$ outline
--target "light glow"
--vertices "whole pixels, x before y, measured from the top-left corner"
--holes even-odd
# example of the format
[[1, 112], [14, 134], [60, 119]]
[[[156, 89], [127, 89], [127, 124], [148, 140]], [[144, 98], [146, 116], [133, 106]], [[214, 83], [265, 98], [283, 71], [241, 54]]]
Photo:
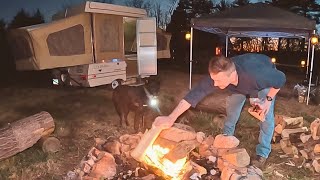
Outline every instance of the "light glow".
[[191, 35], [188, 31], [185, 35], [185, 39], [188, 40], [190, 40], [191, 39]]
[[272, 63], [276, 63], [276, 58], [272, 57], [271, 60]]

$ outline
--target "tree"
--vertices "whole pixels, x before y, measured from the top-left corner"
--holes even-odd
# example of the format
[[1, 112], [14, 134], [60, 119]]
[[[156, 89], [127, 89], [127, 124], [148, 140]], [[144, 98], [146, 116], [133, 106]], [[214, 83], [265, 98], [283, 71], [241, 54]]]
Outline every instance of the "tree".
[[28, 13], [23, 9], [21, 9], [14, 17], [12, 21], [9, 23], [8, 28], [8, 29], [12, 29], [22, 27], [38, 24], [44, 23], [44, 17], [42, 13], [41, 13], [39, 9], [32, 15], [31, 15]]
[[223, 11], [229, 8], [230, 8], [230, 4], [226, 2], [228, 1], [225, 0], [221, 0], [220, 3], [219, 3], [214, 6], [214, 10], [217, 11]]
[[31, 17], [24, 9], [20, 9], [16, 15], [15, 15], [13, 19], [9, 24], [8, 28], [10, 29], [15, 28], [22, 27], [30, 25], [30, 21]]
[[176, 8], [173, 12], [171, 18], [171, 20], [167, 27], [167, 31], [171, 33], [172, 35], [171, 44], [171, 48], [173, 51], [172, 55], [176, 57], [175, 58], [181, 60], [179, 61], [184, 60], [187, 56], [186, 52], [188, 52], [189, 43], [190, 42], [185, 40], [185, 36], [186, 32], [190, 31], [190, 23], [191, 19], [195, 17], [199, 17], [205, 14], [209, 14], [213, 12], [213, 4], [211, 0], [180, 0]]
[[30, 25], [39, 24], [46, 22], [44, 20], [44, 16], [40, 11], [38, 8], [37, 10], [33, 15], [31, 18], [31, 20]]
[[287, 10], [288, 10], [295, 13], [314, 20], [318, 23], [320, 23], [320, 5], [317, 4], [315, 0], [272, 0], [271, 4], [274, 6]]

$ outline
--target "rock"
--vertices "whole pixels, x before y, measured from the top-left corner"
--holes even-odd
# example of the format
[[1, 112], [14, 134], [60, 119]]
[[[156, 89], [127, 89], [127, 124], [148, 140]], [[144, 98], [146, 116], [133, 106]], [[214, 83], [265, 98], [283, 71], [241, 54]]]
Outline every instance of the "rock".
[[131, 150], [130, 145], [122, 144], [121, 145], [120, 149], [121, 153], [125, 153], [130, 151]]
[[104, 150], [114, 155], [120, 155], [120, 151], [121, 145], [119, 141], [116, 140], [108, 142], [103, 145], [102, 146]]
[[246, 150], [243, 148], [239, 149], [236, 149], [230, 150], [223, 155], [223, 158], [229, 162], [230, 163], [237, 167], [245, 167], [250, 164], [250, 157]]
[[227, 162], [221, 158], [218, 158], [217, 162], [217, 166], [220, 171], [221, 171], [226, 167], [228, 166], [228, 162]]
[[209, 156], [208, 159], [210, 162], [215, 163], [217, 160], [217, 158], [213, 156]]
[[126, 134], [122, 136], [119, 139], [120, 143], [128, 145], [130, 145], [130, 148], [133, 149], [136, 147], [141, 139], [141, 136], [139, 135], [130, 135]]
[[207, 174], [207, 170], [203, 167], [194, 162], [190, 161], [192, 162], [190, 162], [193, 168], [198, 174], [200, 177], [203, 175]]
[[208, 137], [203, 140], [199, 147], [199, 153], [201, 157], [207, 157], [213, 155], [211, 151], [210, 152], [210, 147], [213, 143], [214, 142], [214, 138], [210, 135]]
[[217, 135], [214, 140], [213, 147], [216, 148], [234, 148], [238, 146], [240, 142], [239, 141], [235, 136], [228, 136], [220, 134], [221, 135]]
[[186, 141], [188, 140], [192, 140], [196, 139], [197, 134], [196, 133], [193, 128], [192, 128], [189, 126], [181, 124], [175, 123], [171, 128], [162, 130], [162, 131], [159, 136], [160, 137], [176, 142]]
[[92, 170], [90, 174], [89, 175], [90, 177], [99, 178], [111, 178], [115, 176], [116, 174], [116, 165], [114, 157], [109, 153], [105, 152], [104, 156], [97, 162], [96, 163], [92, 168]]
[[227, 166], [228, 167], [226, 167], [222, 170], [221, 174], [220, 178], [221, 176], [221, 180], [229, 180], [231, 177], [235, 172], [235, 170]]
[[206, 136], [203, 132], [197, 132], [196, 135], [196, 140], [200, 143], [202, 143], [204, 140]]

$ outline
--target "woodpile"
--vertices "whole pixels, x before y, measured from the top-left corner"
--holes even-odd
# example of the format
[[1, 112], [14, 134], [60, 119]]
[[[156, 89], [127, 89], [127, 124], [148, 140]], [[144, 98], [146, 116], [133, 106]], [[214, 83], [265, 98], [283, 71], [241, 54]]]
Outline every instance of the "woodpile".
[[298, 117], [292, 118], [279, 115], [275, 115], [275, 130], [273, 140], [275, 142], [279, 142], [281, 148], [285, 155], [281, 155], [281, 157], [290, 157], [293, 161], [289, 160], [286, 164], [292, 166], [298, 167], [299, 168], [304, 167], [309, 169], [315, 172], [320, 173], [320, 120], [319, 118], [315, 119], [311, 124], [309, 128], [304, 126], [304, 122], [303, 117]]
[[[195, 132], [191, 127], [177, 123], [173, 127], [162, 131], [158, 133], [158, 137], [153, 141], [153, 145], [158, 145], [169, 149], [169, 152], [163, 156], [163, 159], [167, 159], [174, 163], [182, 159], [187, 158], [182, 175], [182, 179], [199, 179], [203, 178], [212, 179], [212, 178], [233, 179], [245, 178], [252, 179], [262, 179], [262, 171], [249, 165], [250, 158], [246, 150], [242, 148], [236, 148], [239, 144], [239, 140], [233, 136], [218, 135], [214, 138], [213, 136], [207, 136], [202, 132]], [[126, 134], [117, 138], [114, 137], [106, 139], [96, 138], [95, 146], [89, 151], [88, 155], [84, 157], [80, 164], [74, 171], [70, 171], [65, 179], [92, 179], [96, 178], [115, 179], [156, 179], [157, 176], [161, 176], [164, 178], [171, 178], [167, 174], [151, 165], [143, 162], [141, 163], [135, 161], [131, 155], [134, 150], [140, 149], [139, 145], [148, 135], [148, 131], [144, 134], [140, 133], [131, 135]], [[102, 170], [105, 168], [111, 168], [107, 170]]]

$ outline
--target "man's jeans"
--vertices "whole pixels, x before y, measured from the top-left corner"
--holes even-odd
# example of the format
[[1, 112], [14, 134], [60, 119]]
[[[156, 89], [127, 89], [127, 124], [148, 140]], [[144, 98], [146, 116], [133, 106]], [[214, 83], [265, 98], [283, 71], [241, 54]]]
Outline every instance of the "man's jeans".
[[[260, 125], [259, 143], [256, 148], [256, 151], [257, 155], [267, 158], [269, 155], [271, 151], [271, 142], [274, 130], [274, 103], [275, 99], [274, 97], [269, 110], [269, 111], [266, 116], [264, 122], [260, 122]], [[227, 112], [227, 116], [226, 120], [224, 124], [224, 134], [230, 135], [234, 135], [235, 127], [239, 118], [241, 112], [246, 99], [245, 95], [239, 94], [233, 94], [227, 98], [226, 107]], [[259, 99], [263, 100], [267, 97], [266, 96], [269, 91], [269, 89], [266, 89], [259, 91], [258, 96]]]

